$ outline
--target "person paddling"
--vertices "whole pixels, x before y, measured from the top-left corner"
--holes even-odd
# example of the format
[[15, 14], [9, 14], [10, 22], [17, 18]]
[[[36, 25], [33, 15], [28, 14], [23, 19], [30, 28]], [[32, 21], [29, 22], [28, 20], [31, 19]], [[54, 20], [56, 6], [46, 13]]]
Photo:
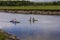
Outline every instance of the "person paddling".
[[15, 19], [14, 19], [9, 22], [16, 23], [21, 23]]

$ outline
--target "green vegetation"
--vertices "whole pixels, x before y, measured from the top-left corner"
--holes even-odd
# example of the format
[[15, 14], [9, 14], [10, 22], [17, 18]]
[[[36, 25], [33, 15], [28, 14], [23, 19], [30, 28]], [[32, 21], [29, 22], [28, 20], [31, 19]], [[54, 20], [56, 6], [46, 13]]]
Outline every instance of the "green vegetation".
[[[9, 38], [10, 36], [4, 32], [0, 32], [0, 40], [9, 40]], [[1, 31], [2, 31], [2, 30], [1, 29]]]
[[7, 9], [18, 10], [60, 10], [60, 6], [0, 6], [0, 9]]
[[22, 10], [60, 10], [60, 1], [55, 2], [57, 1], [51, 2], [35, 2], [27, 1], [21, 0], [23, 1], [0, 1], [0, 9], [8, 9], [19, 10], [17, 9]]
[[0, 40], [19, 40], [15, 35], [9, 34], [0, 29]]
[[35, 2], [27, 1], [21, 0], [23, 1], [0, 1], [0, 6], [33, 6], [31, 5], [36, 6], [41, 6], [44, 5], [42, 6], [47, 5], [60, 5], [60, 1], [55, 2], [57, 1], [51, 2]]
[[0, 40], [4, 40], [5, 38], [4, 34], [2, 33], [0, 33]]

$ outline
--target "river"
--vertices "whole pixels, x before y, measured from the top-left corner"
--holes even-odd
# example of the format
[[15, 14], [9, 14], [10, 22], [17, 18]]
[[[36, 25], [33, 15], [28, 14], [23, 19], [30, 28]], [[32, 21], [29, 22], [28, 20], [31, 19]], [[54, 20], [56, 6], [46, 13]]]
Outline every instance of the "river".
[[[13, 34], [20, 38], [22, 40], [60, 40], [60, 16], [44, 15], [40, 15], [26, 14], [20, 14], [8, 13], [0, 12], [0, 29], [1, 29], [8, 33]], [[17, 24], [9, 22], [13, 19], [17, 19], [20, 23], [15, 23]], [[30, 21], [29, 22], [30, 16], [32, 20], [33, 18], [39, 20], [37, 21]]]

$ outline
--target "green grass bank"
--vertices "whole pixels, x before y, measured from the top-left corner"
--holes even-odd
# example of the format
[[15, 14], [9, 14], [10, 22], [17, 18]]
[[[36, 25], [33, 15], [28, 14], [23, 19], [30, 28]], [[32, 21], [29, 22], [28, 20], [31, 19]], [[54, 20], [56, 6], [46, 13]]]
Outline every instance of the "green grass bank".
[[0, 12], [4, 12], [13, 13], [26, 14], [34, 14], [47, 15], [60, 15], [60, 6], [0, 6]]
[[0, 29], [0, 40], [21, 40], [19, 39], [14, 35], [7, 33], [4, 31]]
[[4, 10], [5, 9], [10, 10], [8, 9], [15, 10], [60, 10], [60, 6], [0, 6], [0, 10]]

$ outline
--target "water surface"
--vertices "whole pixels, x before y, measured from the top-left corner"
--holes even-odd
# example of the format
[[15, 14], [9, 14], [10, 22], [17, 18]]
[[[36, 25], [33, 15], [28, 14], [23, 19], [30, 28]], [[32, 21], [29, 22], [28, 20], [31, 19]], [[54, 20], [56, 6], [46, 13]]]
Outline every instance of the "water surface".
[[[29, 15], [23, 14], [18, 14], [8, 13], [0, 12], [0, 29], [2, 29], [7, 32], [11, 34], [13, 34], [20, 38], [22, 40], [60, 40], [60, 16], [53, 16], [49, 15], [51, 16], [47, 15], [35, 15], [27, 14]], [[16, 18], [20, 23], [15, 24], [8, 21], [12, 21], [10, 20], [14, 19]], [[35, 22], [31, 21], [32, 22], [29, 21], [30, 17], [33, 18], [33, 17], [39, 21], [33, 21]]]

